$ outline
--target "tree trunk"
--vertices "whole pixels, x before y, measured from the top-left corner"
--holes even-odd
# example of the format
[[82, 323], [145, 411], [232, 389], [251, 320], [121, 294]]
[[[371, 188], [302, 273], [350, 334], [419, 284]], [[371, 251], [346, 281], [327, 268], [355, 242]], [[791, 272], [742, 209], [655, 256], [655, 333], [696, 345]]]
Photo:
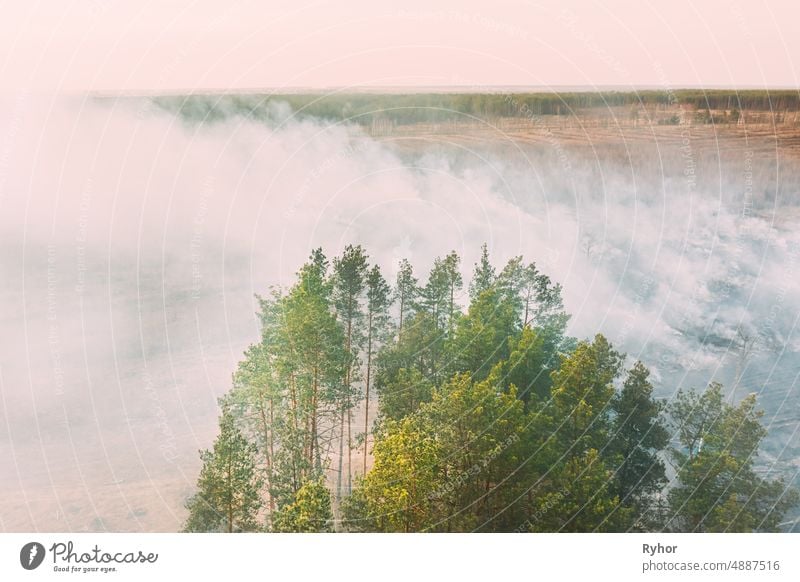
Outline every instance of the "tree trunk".
[[363, 475], [366, 475], [368, 449], [369, 435], [369, 409], [370, 387], [371, 362], [372, 346], [372, 339], [373, 331], [372, 327], [373, 313], [370, 311], [368, 322], [368, 337], [366, 369], [365, 402], [365, 419], [363, 467]]
[[266, 482], [269, 502], [270, 516], [274, 508], [274, 500], [269, 492], [272, 482], [272, 455], [273, 453], [271, 432], [272, 402], [270, 398], [270, 420], [268, 424], [263, 400], [259, 398], [259, 414], [262, 425], [263, 437], [265, 445], [265, 453], [266, 473], [267, 477]]
[[344, 452], [343, 448], [344, 442], [344, 406], [342, 406], [340, 412], [340, 427], [339, 450], [338, 471], [337, 484], [336, 497], [337, 505], [341, 499], [342, 487], [343, 465], [343, 460]]
[[[346, 349], [348, 360], [345, 372], [345, 393], [342, 399], [340, 418], [340, 438], [338, 470], [337, 489], [337, 504], [341, 499], [342, 495], [344, 439], [345, 410], [349, 402], [350, 383], [352, 363], [349, 361], [352, 354], [352, 332], [353, 310], [353, 300], [351, 295], [348, 300], [346, 343]], [[350, 417], [348, 408], [348, 445], [350, 436]]]
[[347, 447], [348, 461], [347, 492], [348, 496], [352, 490], [352, 437], [351, 433], [352, 417], [352, 409], [348, 406], [347, 415], [348, 449]]
[[523, 327], [526, 327], [528, 325], [530, 298], [530, 292], [526, 295], [525, 304], [525, 309], [524, 316]]
[[448, 316], [448, 337], [452, 337], [453, 327], [454, 300], [454, 286], [451, 282], [450, 291], [449, 313]]
[[400, 300], [400, 312], [399, 316], [398, 337], [398, 342], [402, 336], [404, 317], [405, 293], [401, 291]]
[[314, 460], [314, 446], [316, 442], [317, 430], [317, 404], [318, 396], [319, 374], [319, 370], [315, 366], [312, 390], [311, 413], [311, 425], [309, 451], [308, 460], [309, 458], [309, 465], [313, 466]]
[[[290, 389], [290, 395], [292, 406], [292, 422], [295, 435], [295, 439], [298, 432], [297, 407], [297, 399], [295, 379], [294, 374], [291, 372], [289, 381]], [[291, 454], [292, 462], [292, 469], [293, 489], [295, 494], [299, 488], [298, 483], [296, 450]]]
[[[270, 398], [269, 405], [269, 412], [270, 428], [268, 448], [271, 459], [274, 459], [274, 433], [272, 429], [274, 426], [274, 402], [272, 398]], [[275, 501], [270, 491], [269, 500], [270, 517], [275, 510]], [[271, 481], [271, 472], [270, 474], [270, 483]]]
[[227, 529], [228, 533], [233, 533], [233, 499], [232, 470], [230, 454], [229, 451], [227, 462], [227, 480], [228, 490], [227, 519], [228, 525]]

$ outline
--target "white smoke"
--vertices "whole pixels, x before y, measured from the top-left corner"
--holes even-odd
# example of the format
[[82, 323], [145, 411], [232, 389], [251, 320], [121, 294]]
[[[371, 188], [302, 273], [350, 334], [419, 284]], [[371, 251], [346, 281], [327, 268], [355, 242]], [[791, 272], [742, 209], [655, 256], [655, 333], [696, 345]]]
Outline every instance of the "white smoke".
[[[772, 381], [777, 398], [796, 402], [798, 283], [795, 267], [800, 239], [789, 205], [743, 214], [744, 166], [735, 159], [715, 166], [696, 153], [693, 171], [721, 177], [718, 191], [687, 182], [686, 163], [678, 150], [605, 157], [569, 144], [504, 149], [504, 144], [416, 146], [372, 139], [353, 126], [295, 119], [286, 107], [272, 108], [269, 121], [258, 124], [235, 116], [216, 124], [192, 125], [139, 101], [42, 100], [24, 96], [0, 104], [0, 265], [0, 313], [1, 461], [6, 468], [0, 487], [26, 500], [22, 506], [2, 502], [3, 530], [175, 530], [182, 520], [181, 499], [194, 485], [198, 464], [196, 449], [208, 447], [216, 430], [216, 397], [226, 391], [242, 350], [259, 336], [253, 295], [290, 282], [311, 249], [321, 245], [331, 257], [349, 243], [361, 243], [392, 278], [399, 258], [409, 258], [423, 278], [435, 257], [456, 249], [467, 277], [485, 240], [496, 263], [523, 254], [563, 285], [573, 334], [583, 338], [602, 330], [618, 347], [653, 367], [662, 394], [719, 377], [731, 383], [741, 354], [730, 346], [740, 332], [758, 338], [759, 354], [746, 361], [741, 375], [754, 391]], [[758, 184], [769, 184], [768, 162], [755, 160]]]

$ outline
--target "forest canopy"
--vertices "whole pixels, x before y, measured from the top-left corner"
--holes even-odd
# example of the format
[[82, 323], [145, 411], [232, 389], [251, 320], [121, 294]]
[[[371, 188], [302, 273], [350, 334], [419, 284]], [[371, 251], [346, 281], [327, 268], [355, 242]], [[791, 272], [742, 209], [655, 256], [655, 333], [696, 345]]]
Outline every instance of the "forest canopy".
[[351, 245], [331, 261], [320, 248], [313, 251], [289, 289], [274, 289], [260, 300], [261, 340], [249, 347], [234, 374], [232, 388], [221, 400], [220, 432], [211, 450], [201, 451], [202, 468], [195, 493], [187, 502], [186, 531], [373, 532], [612, 532], [645, 531], [712, 532], [779, 531], [782, 517], [798, 503], [798, 493], [780, 478], [756, 467], [759, 446], [766, 433], [753, 395], [733, 404], [715, 382], [702, 391], [678, 391], [667, 401], [655, 397], [649, 370], [643, 362], [630, 362], [602, 334], [586, 340], [569, 337], [561, 286], [521, 256], [494, 266], [485, 244], [468, 283], [463, 280], [460, 257], [454, 252], [436, 260], [424, 281], [406, 259], [398, 263], [394, 280], [389, 282], [362, 247]]

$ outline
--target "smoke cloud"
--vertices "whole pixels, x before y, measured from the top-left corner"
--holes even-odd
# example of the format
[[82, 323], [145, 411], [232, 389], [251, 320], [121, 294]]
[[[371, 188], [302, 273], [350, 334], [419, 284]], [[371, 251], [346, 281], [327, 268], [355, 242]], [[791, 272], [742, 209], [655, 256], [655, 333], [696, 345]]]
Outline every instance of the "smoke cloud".
[[563, 285], [572, 335], [585, 338], [601, 331], [632, 360], [641, 359], [653, 370], [659, 395], [668, 398], [680, 387], [701, 387], [712, 379], [722, 380], [735, 396], [757, 391], [772, 434], [762, 458], [765, 468], [794, 475], [800, 462], [797, 317], [800, 312], [798, 193], [800, 166], [764, 141], [715, 143], [677, 129], [672, 139], [628, 143], [617, 136], [554, 134], [546, 139], [523, 139], [496, 132], [480, 139], [450, 135], [372, 137], [356, 126], [295, 118], [287, 107], [272, 106], [261, 124], [232, 114], [213, 124], [190, 123], [143, 100], [44, 99], [22, 94], [0, 103], [0, 391], [0, 461], [6, 469], [0, 482], [0, 530], [49, 530], [175, 531], [183, 520], [182, 501], [193, 489], [198, 467], [197, 448], [208, 448], [216, 431], [216, 398], [230, 387], [230, 377], [245, 347], [259, 337], [254, 294], [292, 284], [293, 276], [312, 248], [322, 246], [331, 257], [349, 243], [361, 243], [392, 280], [399, 259], [408, 258], [424, 277], [435, 257], [456, 249], [466, 278], [486, 241], [496, 265], [522, 254]]

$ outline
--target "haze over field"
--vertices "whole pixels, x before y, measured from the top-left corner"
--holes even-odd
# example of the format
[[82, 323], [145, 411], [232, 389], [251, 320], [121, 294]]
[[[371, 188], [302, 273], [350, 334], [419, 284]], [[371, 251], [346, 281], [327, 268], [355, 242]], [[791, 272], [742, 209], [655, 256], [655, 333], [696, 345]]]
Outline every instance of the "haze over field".
[[193, 491], [199, 463], [196, 449], [209, 447], [217, 429], [217, 397], [226, 391], [243, 350], [260, 335], [254, 293], [265, 294], [271, 285], [287, 285], [313, 247], [339, 251], [348, 243], [362, 243], [392, 281], [400, 258], [430, 267], [435, 257], [456, 249], [467, 275], [484, 240], [497, 263], [522, 254], [563, 285], [572, 336], [587, 337], [600, 331], [633, 360], [640, 358], [653, 370], [658, 395], [669, 398], [680, 387], [701, 387], [716, 378], [737, 397], [756, 391], [770, 434], [760, 466], [795, 480], [800, 462], [798, 284], [800, 159], [796, 150], [796, 116], [778, 128], [681, 124], [616, 123], [591, 125], [591, 113], [549, 119], [546, 128], [521, 114], [518, 126], [496, 124], [365, 126], [310, 117], [296, 118], [287, 103], [270, 102], [255, 120], [232, 107], [212, 123], [201, 123], [146, 100], [106, 101], [63, 99], [51, 103], [24, 96], [5, 100], [0, 108], [0, 320], [0, 419], [0, 530], [175, 531], [183, 520], [182, 501]]

